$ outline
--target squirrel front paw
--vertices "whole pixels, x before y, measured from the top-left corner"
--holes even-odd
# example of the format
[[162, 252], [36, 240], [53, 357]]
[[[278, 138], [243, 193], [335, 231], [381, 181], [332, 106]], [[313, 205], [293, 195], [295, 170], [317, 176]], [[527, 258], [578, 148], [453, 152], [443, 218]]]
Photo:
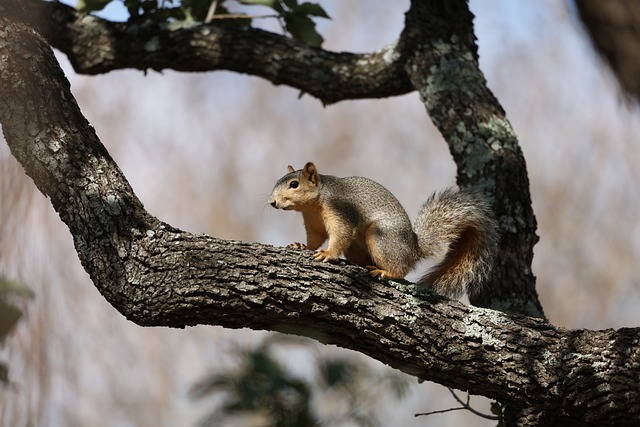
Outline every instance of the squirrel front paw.
[[329, 251], [327, 250], [319, 249], [314, 253], [314, 257], [317, 261], [326, 262], [332, 261], [338, 259], [338, 255], [336, 255]]

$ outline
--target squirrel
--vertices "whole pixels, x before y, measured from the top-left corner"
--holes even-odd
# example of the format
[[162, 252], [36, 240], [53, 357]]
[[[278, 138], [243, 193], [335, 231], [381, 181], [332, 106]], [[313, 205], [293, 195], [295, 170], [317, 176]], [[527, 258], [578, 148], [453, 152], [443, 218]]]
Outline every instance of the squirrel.
[[[432, 195], [420, 209], [413, 227], [407, 213], [393, 194], [382, 185], [370, 179], [356, 176], [343, 178], [319, 174], [315, 164], [309, 161], [300, 171], [288, 165], [288, 173], [277, 181], [267, 202], [276, 209], [294, 210], [302, 213], [307, 236], [307, 244], [293, 243], [293, 247], [315, 250], [314, 259], [325, 262], [335, 260], [343, 253], [346, 259], [369, 269], [371, 276], [390, 279], [404, 277], [420, 259], [436, 255], [447, 244], [448, 248], [442, 261], [425, 274], [417, 283], [431, 288], [442, 295], [459, 298], [465, 290], [468, 296], [477, 294], [490, 274], [498, 248], [498, 227], [488, 202], [479, 194], [450, 188]], [[319, 248], [328, 239], [327, 250]]]

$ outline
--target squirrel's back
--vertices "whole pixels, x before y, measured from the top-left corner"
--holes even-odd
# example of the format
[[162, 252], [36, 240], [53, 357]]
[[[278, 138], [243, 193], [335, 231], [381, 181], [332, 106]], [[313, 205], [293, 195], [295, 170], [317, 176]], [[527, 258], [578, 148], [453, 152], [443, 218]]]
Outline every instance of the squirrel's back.
[[320, 175], [322, 184], [318, 190], [325, 203], [334, 209], [343, 212], [347, 215], [356, 218], [358, 222], [389, 220], [400, 223], [399, 227], [411, 226], [411, 222], [405, 210], [394, 195], [382, 185], [368, 178], [355, 176], [341, 178], [329, 175]]

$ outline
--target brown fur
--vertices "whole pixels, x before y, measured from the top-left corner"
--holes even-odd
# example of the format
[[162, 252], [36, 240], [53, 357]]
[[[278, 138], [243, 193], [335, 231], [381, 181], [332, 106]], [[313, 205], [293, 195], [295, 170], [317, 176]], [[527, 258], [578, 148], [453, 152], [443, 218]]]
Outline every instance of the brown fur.
[[[316, 251], [313, 258], [325, 262], [334, 260], [343, 254], [348, 260], [369, 268], [372, 275], [383, 278], [400, 278], [405, 276], [420, 258], [435, 255], [445, 244], [450, 245], [443, 260], [418, 282], [448, 296], [459, 296], [465, 288], [468, 294], [477, 292], [489, 275], [497, 248], [498, 236], [497, 227], [487, 202], [478, 195], [449, 189], [434, 195], [422, 206], [413, 228], [405, 211], [395, 197], [384, 186], [362, 177], [339, 178], [327, 175], [320, 175], [312, 162], [308, 162], [300, 171], [288, 166], [288, 173], [277, 182], [268, 201], [274, 208], [301, 211], [307, 236], [307, 248]], [[327, 250], [319, 248], [328, 239]]]

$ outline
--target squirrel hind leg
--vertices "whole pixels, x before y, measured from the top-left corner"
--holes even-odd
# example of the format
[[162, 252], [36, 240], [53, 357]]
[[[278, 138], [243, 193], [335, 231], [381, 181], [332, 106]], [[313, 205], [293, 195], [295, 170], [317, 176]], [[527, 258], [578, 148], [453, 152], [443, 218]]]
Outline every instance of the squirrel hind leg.
[[383, 231], [374, 225], [367, 230], [366, 239], [366, 245], [372, 261], [367, 266], [372, 276], [384, 278], [403, 278], [413, 267], [417, 259], [417, 247], [411, 246], [411, 236], [402, 236]]
[[346, 259], [357, 264], [361, 266], [366, 267], [374, 263], [373, 259], [372, 259], [366, 246], [357, 240], [352, 243], [350, 247], [345, 250], [344, 254]]
[[355, 263], [368, 269], [372, 277], [379, 277], [383, 279], [392, 278], [400, 278], [404, 276], [404, 274], [400, 274], [394, 273], [376, 266], [375, 263], [366, 246], [362, 244], [354, 244], [345, 251], [345, 258]]
[[389, 279], [400, 278], [404, 277], [405, 274], [398, 275], [386, 270], [381, 269], [374, 265], [366, 265], [367, 269], [369, 269], [369, 272], [372, 277], [378, 277], [382, 279]]
[[404, 277], [410, 269], [410, 266], [406, 266], [403, 262], [393, 261], [391, 256], [378, 249], [381, 247], [370, 236], [371, 227], [360, 234], [344, 252], [345, 258], [359, 265], [369, 269], [372, 277], [379, 277], [383, 279], [398, 278]]

